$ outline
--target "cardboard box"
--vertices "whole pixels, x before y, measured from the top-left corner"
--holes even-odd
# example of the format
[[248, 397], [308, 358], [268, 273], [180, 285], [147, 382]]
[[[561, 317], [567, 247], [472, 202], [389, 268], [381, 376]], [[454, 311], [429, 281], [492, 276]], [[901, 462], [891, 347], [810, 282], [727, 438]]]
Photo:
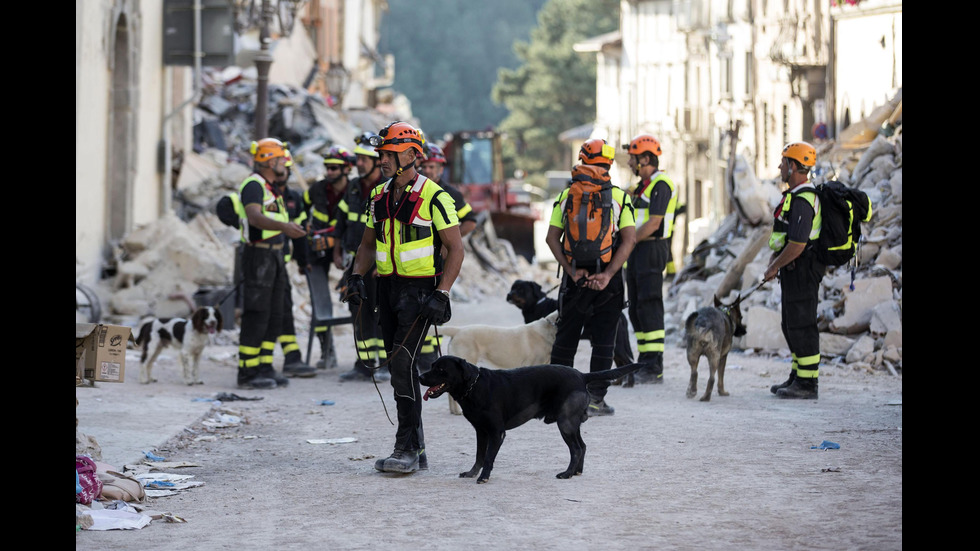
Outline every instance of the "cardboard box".
[[102, 324], [76, 323], [76, 378], [80, 375], [86, 380], [104, 382], [124, 382], [126, 351], [131, 331], [130, 327]]

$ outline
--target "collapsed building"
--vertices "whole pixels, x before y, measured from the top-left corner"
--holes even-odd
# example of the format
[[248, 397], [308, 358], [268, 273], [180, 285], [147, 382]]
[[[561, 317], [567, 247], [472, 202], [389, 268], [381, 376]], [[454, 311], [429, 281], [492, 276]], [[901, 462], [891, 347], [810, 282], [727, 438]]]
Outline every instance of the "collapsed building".
[[[212, 212], [219, 197], [236, 189], [250, 172], [247, 148], [252, 124], [245, 104], [250, 96], [246, 82], [216, 84], [198, 106], [201, 121], [196, 128], [195, 150], [182, 157], [174, 197], [174, 212], [130, 233], [116, 246], [114, 267], [95, 289], [76, 291], [76, 320], [109, 322], [134, 327], [142, 315], [187, 316], [188, 299], [202, 301], [228, 296], [235, 288], [234, 261], [239, 232], [222, 224]], [[902, 150], [901, 99], [896, 110], [883, 111], [843, 132], [839, 140], [817, 143], [818, 163], [811, 175], [815, 183], [835, 179], [866, 192], [875, 206], [853, 264], [828, 271], [821, 284], [819, 314], [821, 352], [832, 364], [898, 374], [902, 366]], [[742, 297], [742, 313], [749, 332], [735, 341], [735, 347], [752, 352], [790, 356], [780, 328], [780, 290], [777, 282], [759, 286], [771, 253], [764, 245], [771, 226], [771, 213], [780, 195], [778, 182], [756, 179], [744, 159], [735, 158], [730, 176], [736, 208], [709, 238], [695, 247], [670, 285], [664, 301], [668, 342], [681, 347], [685, 318], [701, 306], [712, 304], [715, 296], [727, 303]], [[289, 185], [302, 189], [322, 177], [322, 152], [334, 144], [351, 145], [361, 131], [375, 129], [401, 114], [379, 111], [340, 114], [303, 90], [277, 86], [271, 91], [277, 106], [271, 116], [270, 133], [288, 140], [296, 164]], [[552, 290], [558, 282], [553, 266], [543, 262], [529, 263], [504, 240], [497, 238], [491, 221], [485, 215], [477, 229], [464, 240], [467, 255], [453, 292], [453, 300], [464, 303], [504, 297], [515, 279], [531, 279]], [[306, 279], [289, 263], [297, 330], [307, 327], [312, 314]], [[340, 271], [330, 271], [335, 284]]]

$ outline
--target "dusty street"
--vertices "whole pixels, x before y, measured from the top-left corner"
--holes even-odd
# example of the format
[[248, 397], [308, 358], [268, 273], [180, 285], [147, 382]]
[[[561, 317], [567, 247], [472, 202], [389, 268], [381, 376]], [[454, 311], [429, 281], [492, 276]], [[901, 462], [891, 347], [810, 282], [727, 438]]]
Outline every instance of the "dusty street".
[[[81, 431], [97, 417], [96, 397], [105, 403], [168, 393], [191, 398], [225, 391], [265, 399], [224, 403], [248, 421], [239, 426], [212, 430], [213, 441], [195, 441], [189, 432], [156, 450], [169, 460], [197, 462], [201, 466], [179, 470], [206, 484], [148, 502], [151, 508], [187, 519], [182, 525], [155, 521], [141, 530], [84, 531], [76, 534], [76, 550], [115, 549], [163, 550], [260, 549], [565, 549], [571, 546], [607, 549], [899, 549], [903, 548], [902, 377], [828, 365], [821, 368], [819, 401], [778, 400], [767, 389], [788, 374], [788, 361], [735, 352], [729, 358], [726, 385], [731, 397], [714, 396], [706, 403], [684, 397], [689, 373], [683, 350], [668, 345], [664, 385], [610, 388], [607, 401], [617, 409], [614, 416], [589, 419], [582, 427], [587, 451], [584, 473], [567, 481], [554, 478], [568, 463], [567, 450], [556, 427], [535, 420], [508, 433], [487, 485], [456, 476], [473, 464], [476, 437], [464, 418], [450, 414], [446, 397], [424, 403], [423, 414], [430, 469], [407, 476], [376, 473], [373, 460], [390, 454], [395, 429], [385, 414], [396, 416], [390, 386], [365, 383], [338, 383], [336, 371], [321, 372], [317, 379], [294, 379], [286, 390], [236, 391], [233, 359], [215, 360], [224, 349], [209, 349], [202, 367], [206, 385], [190, 389], [180, 384], [173, 355], [156, 369], [161, 381], [150, 388], [135, 383], [139, 359], [127, 367], [127, 383], [77, 390]], [[455, 304], [452, 325], [479, 322], [507, 325], [521, 322], [517, 309], [503, 303], [470, 308]], [[309, 440], [355, 437], [356, 442], [312, 445]], [[353, 352], [342, 346], [340, 371], [353, 363]], [[583, 344], [577, 357], [578, 369], [587, 369], [587, 349]], [[825, 440], [840, 444], [837, 450], [810, 449]], [[337, 330], [338, 343], [350, 342], [349, 326]], [[699, 391], [707, 379], [707, 362], [702, 359]], [[208, 433], [199, 421], [191, 427], [200, 435]], [[94, 435], [109, 444], [112, 434]]]

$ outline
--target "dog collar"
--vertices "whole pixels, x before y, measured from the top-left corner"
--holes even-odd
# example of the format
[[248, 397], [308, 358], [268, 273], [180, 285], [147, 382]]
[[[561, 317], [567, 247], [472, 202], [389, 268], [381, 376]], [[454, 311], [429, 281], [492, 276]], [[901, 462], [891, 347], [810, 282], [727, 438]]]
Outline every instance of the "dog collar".
[[478, 370], [477, 376], [467, 389], [465, 393], [462, 396], [462, 398], [465, 398], [470, 392], [475, 385], [478, 380], [480, 376], [480, 372]]

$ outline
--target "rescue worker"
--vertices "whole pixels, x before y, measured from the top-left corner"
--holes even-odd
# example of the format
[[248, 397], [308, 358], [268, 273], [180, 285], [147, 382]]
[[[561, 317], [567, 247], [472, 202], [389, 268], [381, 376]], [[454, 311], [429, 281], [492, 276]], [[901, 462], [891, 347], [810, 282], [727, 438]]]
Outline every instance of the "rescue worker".
[[781, 328], [792, 355], [791, 370], [787, 381], [771, 387], [770, 391], [780, 398], [818, 399], [819, 335], [817, 323], [818, 290], [827, 268], [817, 260], [815, 252], [806, 245], [819, 237], [822, 224], [821, 211], [815, 188], [808, 180], [809, 171], [816, 163], [816, 149], [807, 142], [794, 142], [784, 146], [779, 167], [781, 181], [789, 185], [774, 213], [774, 223], [768, 246], [774, 251], [763, 277], [765, 282], [779, 276], [781, 292]]
[[[278, 339], [284, 358], [282, 373], [288, 377], [312, 378], [316, 376], [316, 370], [303, 361], [296, 334], [293, 312], [292, 289], [287, 273], [284, 296], [285, 302], [283, 312], [282, 332]], [[306, 214], [303, 204], [303, 195], [297, 190], [287, 186], [293, 163], [291, 156], [287, 148], [285, 165], [286, 175], [275, 182], [280, 194], [283, 198], [290, 220], [303, 227]], [[303, 274], [307, 265], [307, 250], [304, 237], [299, 237], [286, 242], [283, 250], [285, 266], [295, 258], [299, 273]], [[281, 380], [276, 380], [279, 385]]]
[[[424, 139], [418, 130], [405, 122], [396, 121], [383, 128], [374, 142], [380, 156], [381, 168], [386, 181], [373, 190], [370, 201], [370, 215], [348, 279], [346, 301], [361, 303], [366, 294], [364, 277], [376, 262], [377, 268], [379, 318], [389, 364], [398, 420], [393, 454], [375, 462], [375, 469], [384, 472], [409, 473], [427, 468], [422, 420], [422, 397], [416, 358], [430, 324], [444, 324], [451, 319], [450, 290], [459, 273], [464, 255], [453, 198], [438, 185], [416, 171], [417, 160], [424, 155]], [[444, 245], [447, 251], [445, 258], [439, 253]]]
[[[287, 275], [283, 252], [286, 239], [306, 236], [306, 230], [290, 220], [284, 201], [275, 183], [286, 175], [286, 149], [282, 142], [273, 138], [265, 138], [251, 144], [250, 151], [254, 160], [253, 171], [240, 185], [239, 193], [246, 215], [242, 236], [245, 246], [242, 253], [243, 307], [239, 340], [239, 364], [237, 381], [240, 388], [253, 389], [276, 389], [278, 376], [273, 367], [273, 350], [281, 331], [287, 284]], [[280, 379], [279, 387], [288, 381]]]
[[636, 213], [636, 243], [626, 268], [630, 320], [637, 340], [638, 362], [644, 364], [635, 374], [635, 383], [663, 383], [663, 360], [665, 333], [663, 292], [664, 274], [670, 256], [669, 251], [677, 200], [676, 188], [672, 180], [659, 166], [662, 150], [660, 142], [650, 134], [639, 134], [623, 147], [629, 154], [628, 166], [640, 180], [631, 194]]
[[[333, 146], [326, 153], [323, 161], [326, 172], [325, 178], [313, 183], [303, 194], [303, 203], [310, 215], [307, 240], [309, 251], [309, 270], [323, 270], [325, 281], [329, 280], [329, 271], [334, 258], [334, 249], [336, 245], [336, 229], [339, 204], [349, 185], [348, 176], [355, 163], [355, 155], [342, 146]], [[314, 327], [314, 332], [320, 344], [321, 358], [316, 367], [324, 369], [337, 367], [337, 360], [331, 328], [325, 324]]]
[[[477, 226], [477, 217], [471, 206], [466, 201], [461, 191], [451, 183], [442, 181], [447, 160], [441, 146], [426, 142], [425, 153], [420, 165], [420, 172], [425, 176], [439, 185], [453, 198], [460, 225], [460, 233], [463, 238]], [[420, 353], [418, 363], [420, 374], [428, 371], [441, 352], [442, 335], [429, 334], [426, 338]]]
[[[550, 363], [574, 367], [574, 360], [584, 328], [588, 323], [591, 328], [591, 344], [590, 373], [611, 369], [614, 358], [614, 351], [619, 324], [624, 306], [625, 294], [622, 268], [635, 244], [634, 212], [629, 196], [620, 187], [612, 186], [612, 199], [618, 206], [618, 218], [612, 220], [616, 233], [612, 242], [612, 254], [608, 262], [578, 266], [566, 255], [562, 239], [566, 231], [566, 202], [570, 200], [570, 191], [578, 180], [601, 184], [610, 182], [609, 170], [616, 150], [602, 140], [589, 140], [580, 152], [580, 163], [573, 167], [571, 185], [559, 194], [555, 201], [550, 220], [546, 242], [563, 271], [560, 295], [556, 337], [552, 347]], [[594, 381], [588, 385], [590, 400], [587, 411], [589, 416], [614, 415], [615, 409], [604, 400], [610, 381]]]
[[[367, 222], [370, 194], [382, 179], [378, 152], [369, 142], [375, 134], [366, 132], [355, 138], [356, 146], [353, 151], [359, 176], [350, 180], [345, 193], [338, 204], [335, 231], [336, 242], [333, 253], [334, 266], [344, 271], [341, 281], [346, 282], [352, 270], [354, 256], [360, 244]], [[386, 365], [378, 369], [387, 358], [378, 320], [376, 293], [377, 288], [376, 281], [377, 271], [373, 263], [364, 275], [366, 295], [363, 309], [352, 303], [347, 303], [353, 318], [353, 330], [357, 359], [352, 369], [343, 373], [339, 377], [341, 381], [388, 381], [389, 371]]]

